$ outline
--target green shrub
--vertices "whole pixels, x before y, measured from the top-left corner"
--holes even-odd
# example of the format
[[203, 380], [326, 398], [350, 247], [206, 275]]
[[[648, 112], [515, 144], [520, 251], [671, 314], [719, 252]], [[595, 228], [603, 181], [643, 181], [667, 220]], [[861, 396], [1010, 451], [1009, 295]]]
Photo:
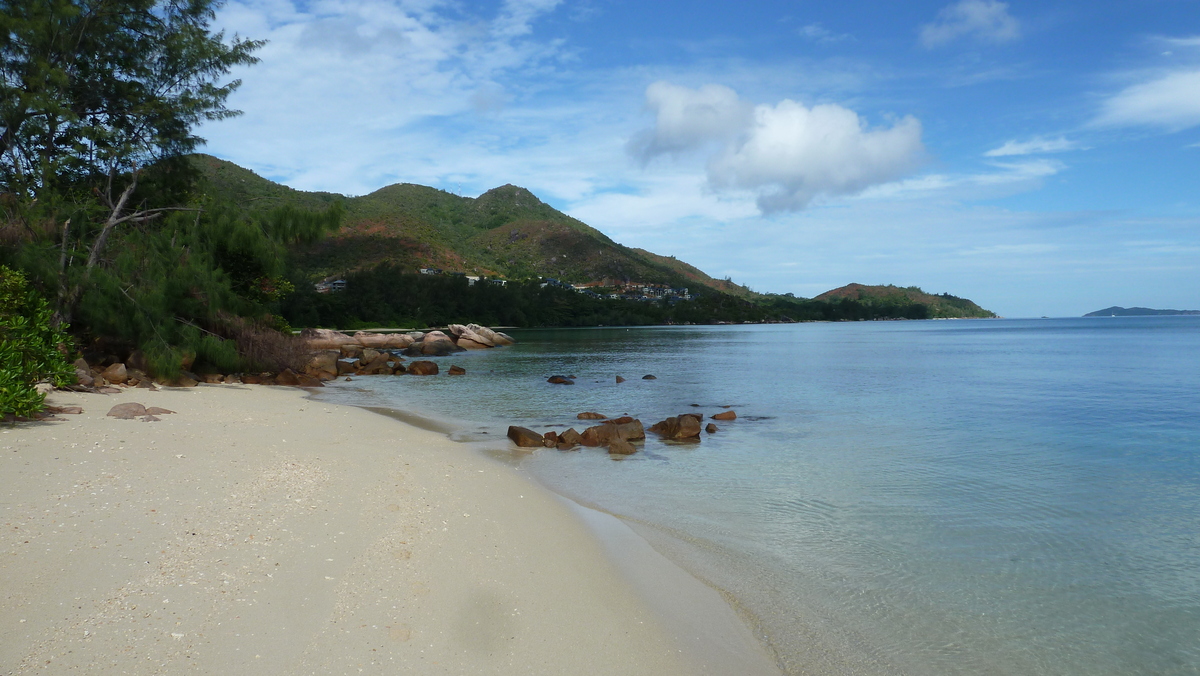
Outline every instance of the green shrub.
[[74, 380], [74, 371], [64, 355], [70, 343], [66, 333], [52, 324], [52, 314], [49, 304], [29, 287], [23, 274], [0, 265], [0, 414], [30, 416], [42, 409], [45, 395], [37, 393], [35, 386], [39, 381], [48, 381], [57, 386], [67, 385]]

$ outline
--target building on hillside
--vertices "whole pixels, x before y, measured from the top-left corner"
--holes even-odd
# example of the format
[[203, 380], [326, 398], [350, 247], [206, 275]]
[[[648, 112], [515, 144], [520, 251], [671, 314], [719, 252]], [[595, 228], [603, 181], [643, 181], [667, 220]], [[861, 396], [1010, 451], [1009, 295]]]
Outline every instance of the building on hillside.
[[426, 275], [442, 275], [442, 270], [437, 268], [427, 267], [419, 268], [419, 273]]
[[316, 292], [325, 294], [344, 291], [346, 287], [346, 281], [343, 279], [337, 279], [337, 280], [317, 282], [314, 286]]

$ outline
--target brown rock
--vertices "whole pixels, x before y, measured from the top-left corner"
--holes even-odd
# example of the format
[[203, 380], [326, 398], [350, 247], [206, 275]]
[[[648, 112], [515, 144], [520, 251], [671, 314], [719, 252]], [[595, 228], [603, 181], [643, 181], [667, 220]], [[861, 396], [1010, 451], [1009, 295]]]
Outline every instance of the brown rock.
[[556, 384], [572, 385], [575, 383], [570, 379], [560, 375], [554, 375], [547, 379], [547, 383]]
[[702, 414], [690, 413], [685, 413], [680, 416], [686, 416], [694, 419], [698, 422], [702, 422], [703, 418]]
[[516, 426], [509, 426], [507, 434], [508, 438], [514, 442], [519, 447], [544, 447], [544, 440], [542, 436], [527, 428]]
[[276, 384], [283, 386], [290, 386], [295, 387], [300, 385], [300, 381], [296, 373], [290, 369], [285, 369], [277, 375], [275, 379]]
[[645, 439], [645, 431], [640, 421], [634, 420], [633, 422], [621, 424], [603, 424], [587, 428], [580, 436], [580, 444], [591, 447], [609, 445], [614, 439], [629, 440]]
[[299, 336], [306, 341], [310, 349], [338, 349], [343, 345], [359, 344], [351, 337], [343, 333], [327, 329], [305, 329]]
[[221, 374], [204, 374], [202, 378], [204, 383], [211, 384], [219, 384], [223, 382], [224, 378]]
[[407, 367], [407, 373], [413, 375], [437, 375], [439, 371], [437, 364], [431, 361], [412, 361]]
[[338, 361], [341, 354], [339, 350], [322, 350], [311, 355], [305, 367], [304, 372], [308, 375], [319, 378], [326, 379], [331, 379], [337, 375], [338, 371]]
[[158, 389], [152, 381], [148, 379], [143, 379], [138, 382], [136, 386], [138, 388], [153, 390], [157, 390]]
[[131, 402], [114, 405], [106, 415], [120, 419], [132, 419], [142, 416], [147, 415], [147, 410], [143, 404]]
[[706, 433], [711, 434], [715, 433], [720, 429], [713, 423], [708, 423], [705, 428]]
[[396, 364], [392, 371], [393, 375], [401, 375], [407, 373], [406, 367], [402, 364]]
[[225, 376], [225, 384], [242, 384], [242, 379], [241, 375], [237, 374], [229, 374]]
[[175, 381], [171, 383], [172, 386], [179, 387], [194, 387], [198, 385], [198, 380], [195, 379], [187, 375], [180, 375]]
[[585, 412], [577, 414], [577, 419], [584, 420], [603, 420], [607, 418], [607, 416], [600, 414], [596, 412]]
[[258, 374], [242, 374], [241, 379], [242, 383], [250, 385], [262, 384], [264, 378]]
[[[388, 360], [389, 354], [376, 352], [374, 357], [363, 365], [358, 371], [358, 375], [379, 375], [383, 374], [388, 375], [392, 374], [394, 370]], [[363, 352], [365, 357], [366, 351]]]
[[355, 359], [361, 357], [363, 350], [362, 346], [355, 344], [348, 344], [339, 346], [339, 352], [341, 357]]
[[618, 375], [615, 379], [615, 382], [619, 384], [625, 382], [624, 378]]
[[311, 388], [324, 387], [324, 384], [320, 378], [301, 373], [303, 374], [297, 374], [298, 386], [304, 388]]
[[650, 427], [649, 431], [656, 433], [666, 439], [687, 439], [698, 438], [701, 430], [700, 423], [695, 417], [689, 415], [666, 418]]
[[119, 362], [113, 364], [104, 370], [101, 375], [109, 382], [113, 384], [123, 384], [128, 380], [128, 376], [126, 368], [124, 364]]
[[621, 416], [621, 417], [610, 419], [604, 421], [605, 424], [623, 424], [630, 423], [635, 421], [635, 419], [629, 416]]
[[101, 386], [103, 387], [98, 387], [96, 391], [102, 394], [117, 394], [123, 392], [118, 388], [107, 386]]
[[361, 361], [368, 363], [377, 359], [382, 353], [381, 351], [369, 347], [363, 349], [361, 355]]
[[642, 379], [645, 380], [653, 380], [657, 377], [651, 374], [646, 374], [648, 375], [644, 375]]
[[353, 362], [339, 360], [336, 364], [337, 374], [339, 376], [348, 373], [353, 373], [355, 369]]
[[581, 441], [581, 435], [573, 428], [569, 428], [558, 436], [557, 448], [560, 450], [565, 450], [580, 445]]
[[721, 420], [723, 421], [734, 420], [738, 417], [735, 412], [731, 410], [726, 411], [712, 415], [711, 418], [715, 420]]
[[452, 365], [448, 371], [448, 375], [465, 375], [467, 371], [463, 367]]
[[545, 447], [551, 448], [556, 446], [558, 442], [558, 434], [554, 431], [548, 431], [543, 434], [543, 443]]
[[421, 354], [432, 356], [444, 356], [460, 350], [447, 335], [440, 331], [430, 331], [425, 334], [424, 338], [421, 342]]
[[353, 336], [354, 342], [368, 348], [386, 348], [388, 343], [389, 335], [379, 333], [358, 331]]
[[468, 350], [488, 349], [488, 346], [471, 339], [464, 336], [459, 338], [457, 344], [456, 342], [457, 347]]
[[172, 414], [176, 413], [175, 411], [159, 407], [154, 406], [145, 408], [145, 413], [148, 415], [157, 415]]
[[508, 335], [501, 332], [494, 332], [493, 341], [497, 346], [510, 345], [514, 344], [516, 341]]
[[637, 448], [627, 441], [620, 439], [613, 439], [608, 446], [609, 455], [631, 455], [637, 452]]

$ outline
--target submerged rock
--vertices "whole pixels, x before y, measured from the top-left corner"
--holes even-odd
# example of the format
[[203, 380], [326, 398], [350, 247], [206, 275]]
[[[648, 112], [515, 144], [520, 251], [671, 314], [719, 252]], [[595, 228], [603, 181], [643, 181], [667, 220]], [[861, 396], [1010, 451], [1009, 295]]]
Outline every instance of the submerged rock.
[[701, 428], [699, 420], [691, 415], [685, 415], [668, 418], [655, 424], [648, 430], [659, 435], [666, 439], [680, 440], [685, 439], [699, 439]]
[[596, 412], [582, 412], [577, 415], [577, 419], [584, 420], [602, 420], [607, 419], [607, 416]]
[[437, 375], [439, 371], [437, 364], [431, 361], [424, 360], [420, 361], [415, 361], [410, 363], [407, 368], [407, 373], [411, 375]]

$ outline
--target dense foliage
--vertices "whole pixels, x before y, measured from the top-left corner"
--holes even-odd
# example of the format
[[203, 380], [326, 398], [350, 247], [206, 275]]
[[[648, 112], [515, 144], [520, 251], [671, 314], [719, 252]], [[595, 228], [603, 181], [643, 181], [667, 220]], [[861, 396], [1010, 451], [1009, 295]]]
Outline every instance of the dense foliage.
[[51, 309], [46, 301], [29, 288], [23, 274], [0, 265], [0, 414], [30, 416], [41, 409], [45, 397], [34, 389], [37, 382], [45, 380], [57, 385], [66, 385], [73, 377], [73, 370], [64, 357], [70, 343], [65, 333], [51, 323]]
[[843, 298], [826, 301], [796, 298], [789, 295], [770, 295], [753, 302], [711, 290], [688, 300], [674, 302], [595, 298], [567, 289], [533, 281], [494, 285], [484, 281], [472, 285], [462, 276], [408, 274], [403, 268], [385, 265], [348, 275], [344, 292], [320, 294], [297, 278], [297, 291], [284, 302], [281, 309], [288, 322], [300, 326], [320, 326], [350, 329], [370, 326], [421, 327], [473, 321], [489, 325], [522, 327], [722, 323], [899, 319], [926, 319], [934, 317], [928, 305], [891, 297], [882, 300]]

